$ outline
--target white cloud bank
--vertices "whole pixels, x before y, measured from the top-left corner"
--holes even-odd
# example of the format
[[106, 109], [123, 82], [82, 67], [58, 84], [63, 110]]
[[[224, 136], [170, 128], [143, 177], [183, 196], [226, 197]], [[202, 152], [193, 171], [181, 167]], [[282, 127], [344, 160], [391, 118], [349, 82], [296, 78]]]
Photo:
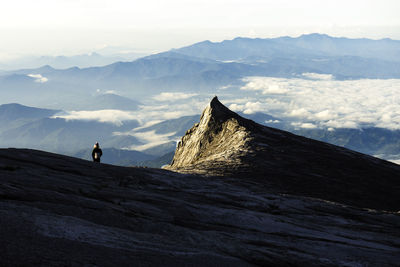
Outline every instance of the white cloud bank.
[[174, 132], [163, 134], [156, 134], [155, 130], [143, 132], [136, 132], [136, 129], [132, 131], [125, 133], [113, 133], [116, 135], [128, 135], [136, 137], [137, 139], [143, 143], [145, 144], [141, 145], [133, 145], [129, 147], [125, 148], [126, 149], [133, 150], [142, 151], [149, 148], [166, 143], [170, 141], [175, 141], [176, 138], [174, 138], [176, 132]]
[[79, 111], [67, 111], [61, 114], [57, 114], [52, 118], [62, 118], [68, 120], [80, 120], [97, 121], [105, 123], [112, 123], [118, 125], [122, 125], [123, 121], [136, 120], [139, 122], [142, 128], [148, 127], [152, 124], [163, 121], [163, 120], [174, 119], [185, 116], [200, 114], [211, 98], [209, 97], [205, 97], [201, 99], [189, 99], [183, 103], [179, 103], [179, 105], [162, 104], [158, 103], [152, 103], [140, 106], [138, 110], [132, 111], [127, 111], [110, 109], [102, 110], [87, 111], [83, 110]]
[[248, 77], [243, 79], [243, 81], [247, 83], [246, 84], [245, 86], [241, 87], [241, 90], [256, 91], [261, 91], [263, 95], [272, 94], [284, 94], [288, 92], [286, 88], [280, 86], [278, 78], [276, 83], [274, 80], [274, 78], [267, 80], [262, 77]]
[[35, 79], [35, 82], [40, 83], [44, 83], [48, 82], [48, 78], [44, 77], [40, 74], [28, 74], [27, 76]]
[[252, 114], [258, 112], [264, 111], [265, 107], [264, 106], [261, 102], [257, 101], [258, 102], [247, 102], [243, 104], [233, 104], [229, 105], [229, 109], [233, 110], [234, 111], [241, 111], [245, 114]]
[[396, 164], [400, 165], [400, 159], [391, 159], [393, 160], [388, 160]]
[[311, 123], [292, 123], [291, 125], [297, 128], [310, 129], [314, 129], [318, 127], [315, 124]]
[[316, 127], [331, 128], [358, 128], [368, 126], [373, 126], [391, 129], [400, 129], [400, 79], [369, 79], [338, 81], [333, 79], [332, 75], [311, 74], [302, 74], [308, 79], [298, 78], [293, 79], [264, 77], [248, 77], [244, 79], [245, 85], [240, 88], [244, 91], [248, 91], [247, 102], [233, 103], [228, 107], [234, 110], [250, 114], [259, 111], [271, 114], [277, 117], [285, 117], [300, 123], [313, 123], [313, 125], [305, 124], [298, 124], [299, 127], [308, 128]]
[[62, 118], [66, 120], [90, 120], [102, 122], [107, 123], [112, 123], [118, 125], [122, 125], [123, 121], [132, 120], [138, 119], [133, 112], [118, 110], [96, 110], [94, 111], [70, 111], [66, 114], [53, 116], [53, 118]]
[[314, 80], [333, 80], [334, 78], [334, 76], [330, 74], [326, 74], [312, 73], [302, 73], [302, 75], [305, 79], [306, 78]]
[[196, 96], [199, 94], [192, 93], [174, 92], [164, 92], [160, 94], [153, 97], [154, 100], [159, 101], [171, 101], [182, 100], [190, 98], [194, 96]]

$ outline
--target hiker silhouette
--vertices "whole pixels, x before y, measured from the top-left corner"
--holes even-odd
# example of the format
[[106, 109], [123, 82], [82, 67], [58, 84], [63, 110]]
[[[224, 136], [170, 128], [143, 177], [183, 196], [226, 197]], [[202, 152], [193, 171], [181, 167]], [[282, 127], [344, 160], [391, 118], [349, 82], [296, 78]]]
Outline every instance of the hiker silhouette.
[[94, 146], [92, 153], [92, 157], [94, 162], [100, 162], [100, 159], [102, 155], [102, 151], [99, 146], [99, 144], [97, 141], [96, 144]]

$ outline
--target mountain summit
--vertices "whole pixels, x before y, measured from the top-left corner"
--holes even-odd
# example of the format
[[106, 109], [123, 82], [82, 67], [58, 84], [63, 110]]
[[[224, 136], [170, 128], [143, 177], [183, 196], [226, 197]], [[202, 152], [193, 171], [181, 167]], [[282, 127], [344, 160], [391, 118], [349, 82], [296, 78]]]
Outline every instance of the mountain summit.
[[203, 112], [199, 123], [194, 125], [182, 138], [178, 145], [173, 161], [170, 168], [172, 169], [181, 170], [187, 169], [199, 172], [203, 171], [208, 172], [211, 168], [215, 174], [222, 170], [226, 166], [240, 166], [242, 162], [240, 162], [241, 152], [249, 152], [246, 146], [250, 140], [250, 132], [245, 130], [251, 126], [252, 122], [239, 116], [221, 104], [217, 97], [214, 97], [208, 106]]
[[341, 203], [367, 208], [390, 210], [400, 210], [400, 197], [397, 192], [400, 188], [400, 166], [389, 162], [336, 146], [296, 135], [283, 131], [258, 124], [242, 117], [225, 107], [215, 96], [202, 114], [200, 121], [187, 131], [178, 144], [172, 163], [166, 169], [187, 173], [195, 173], [218, 176], [234, 177], [253, 181], [269, 190], [324, 199]]

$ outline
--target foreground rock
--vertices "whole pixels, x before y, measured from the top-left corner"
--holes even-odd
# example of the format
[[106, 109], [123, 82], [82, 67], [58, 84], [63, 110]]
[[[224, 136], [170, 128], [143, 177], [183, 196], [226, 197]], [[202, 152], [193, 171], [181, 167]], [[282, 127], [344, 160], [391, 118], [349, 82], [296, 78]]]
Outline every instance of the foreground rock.
[[8, 149], [0, 151], [0, 266], [255, 266], [392, 266], [397, 264], [400, 253], [400, 218], [399, 213], [362, 209], [311, 198], [268, 193], [256, 182], [223, 177], [199, 177], [152, 169], [115, 167], [37, 151]]
[[241, 117], [227, 108], [215, 97], [204, 111], [199, 123], [189, 130], [179, 143], [172, 164], [167, 169], [185, 173], [194, 173], [238, 178], [255, 182], [269, 192], [285, 193], [319, 198], [360, 207], [396, 211], [400, 210], [400, 166], [392, 163], [336, 146], [299, 136], [283, 131], [260, 125], [250, 120]]

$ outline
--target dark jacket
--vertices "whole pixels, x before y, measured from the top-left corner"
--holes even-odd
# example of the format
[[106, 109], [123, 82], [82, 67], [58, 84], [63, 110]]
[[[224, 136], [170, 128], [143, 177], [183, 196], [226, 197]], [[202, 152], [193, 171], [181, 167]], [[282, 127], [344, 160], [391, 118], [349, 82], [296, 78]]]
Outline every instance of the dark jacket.
[[99, 147], [95, 147], [92, 152], [92, 157], [94, 162], [100, 162], [100, 158], [102, 155], [102, 151]]

